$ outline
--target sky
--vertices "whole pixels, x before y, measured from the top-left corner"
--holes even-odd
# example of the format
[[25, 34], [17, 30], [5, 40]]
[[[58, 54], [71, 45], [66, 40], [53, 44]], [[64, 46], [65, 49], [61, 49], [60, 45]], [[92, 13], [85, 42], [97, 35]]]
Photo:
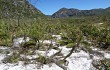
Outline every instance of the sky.
[[101, 8], [105, 8], [110, 7], [110, 0], [30, 0], [28, 1], [43, 13], [46, 15], [51, 15], [57, 11], [62, 8], [73, 8], [83, 10], [87, 10]]

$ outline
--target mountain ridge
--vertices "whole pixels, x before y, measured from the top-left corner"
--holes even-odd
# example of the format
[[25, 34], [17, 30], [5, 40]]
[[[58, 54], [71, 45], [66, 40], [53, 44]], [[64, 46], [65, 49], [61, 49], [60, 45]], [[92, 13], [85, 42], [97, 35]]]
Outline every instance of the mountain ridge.
[[99, 15], [108, 14], [109, 13], [110, 15], [110, 7], [104, 9], [102, 8], [95, 9], [87, 10], [81, 10], [73, 8], [67, 9], [69, 8], [62, 8], [53, 14], [52, 15], [51, 17], [54, 18], [63, 18], [68, 17], [81, 16], [95, 16]]

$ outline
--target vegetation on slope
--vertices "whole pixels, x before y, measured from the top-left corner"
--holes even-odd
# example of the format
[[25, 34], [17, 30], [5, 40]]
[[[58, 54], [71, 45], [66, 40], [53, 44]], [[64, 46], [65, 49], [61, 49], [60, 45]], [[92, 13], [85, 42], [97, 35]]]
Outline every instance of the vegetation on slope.
[[32, 5], [30, 4], [29, 3], [27, 0], [0, 0], [0, 18], [18, 18], [16, 19], [20, 18], [29, 17], [27, 18], [37, 17], [35, 18], [42, 16], [44, 16], [41, 12]]

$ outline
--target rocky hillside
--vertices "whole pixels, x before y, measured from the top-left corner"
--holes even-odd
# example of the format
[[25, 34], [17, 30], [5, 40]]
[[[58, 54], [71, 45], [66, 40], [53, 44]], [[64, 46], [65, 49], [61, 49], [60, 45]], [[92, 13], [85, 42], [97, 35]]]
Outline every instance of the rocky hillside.
[[96, 9], [86, 10], [82, 10], [71, 8], [72, 9], [63, 8], [56, 12], [51, 16], [54, 18], [61, 18], [68, 17], [72, 17], [76, 16], [74, 17], [81, 16], [95, 16], [99, 15], [108, 14], [106, 15], [110, 14], [110, 7], [109, 7], [105, 9], [103, 9], [99, 8], [101, 9]]
[[40, 15], [40, 16], [44, 16], [43, 15], [40, 11], [30, 4], [29, 3], [27, 0], [0, 0], [0, 18], [12, 18], [25, 17], [36, 17]]

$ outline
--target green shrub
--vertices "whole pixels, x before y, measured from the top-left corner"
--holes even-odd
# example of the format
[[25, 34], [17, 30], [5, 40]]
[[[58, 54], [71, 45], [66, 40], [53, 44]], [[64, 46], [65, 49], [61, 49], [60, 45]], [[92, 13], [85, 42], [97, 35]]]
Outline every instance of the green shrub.
[[20, 54], [14, 53], [13, 54], [5, 57], [2, 61], [4, 63], [17, 63], [19, 60]]
[[67, 48], [71, 48], [76, 44], [72, 43], [70, 43], [66, 45]]

